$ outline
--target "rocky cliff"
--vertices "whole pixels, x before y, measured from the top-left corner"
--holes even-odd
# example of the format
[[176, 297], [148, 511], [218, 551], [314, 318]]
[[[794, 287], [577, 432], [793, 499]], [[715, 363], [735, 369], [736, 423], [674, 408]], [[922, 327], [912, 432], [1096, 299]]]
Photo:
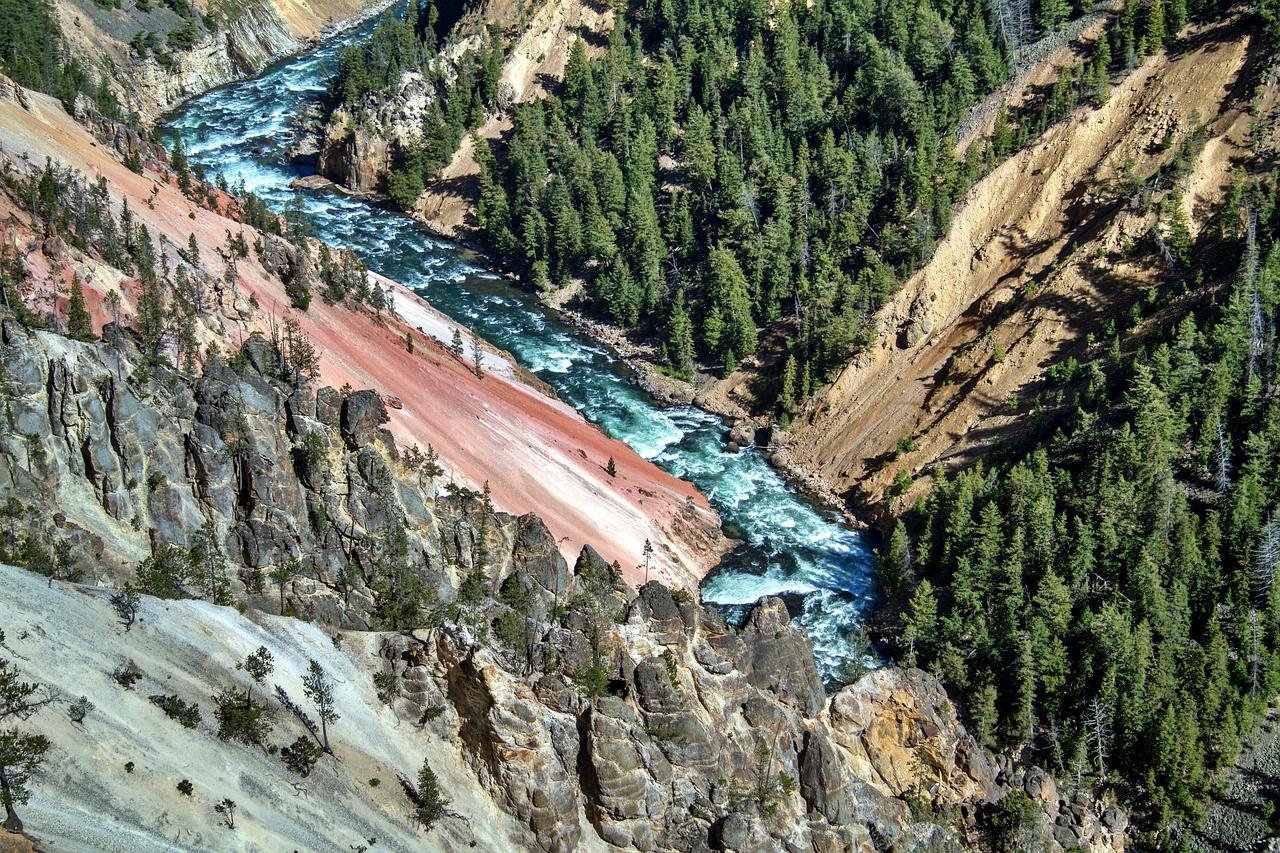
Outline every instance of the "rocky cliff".
[[91, 0], [56, 0], [54, 4], [72, 55], [110, 83], [128, 109], [136, 110], [142, 121], [148, 124], [183, 100], [217, 86], [255, 74], [280, 57], [295, 53], [344, 27], [390, 5], [394, 0], [264, 0], [141, 2], [130, 7]]
[[[245, 203], [195, 181], [186, 192], [158, 149], [145, 146], [143, 174], [132, 172], [98, 140], [126, 148], [143, 143], [105, 122], [95, 125], [97, 139], [64, 113], [57, 101], [0, 81], [0, 87], [0, 142], [10, 177], [32, 174], [48, 157], [70, 170], [59, 174], [70, 192], [87, 193], [86, 174], [101, 178], [108, 219], [118, 222], [127, 202], [134, 227], [145, 227], [165, 270], [168, 298], [190, 301], [191, 356], [197, 360], [207, 349], [234, 350], [256, 330], [270, 337], [287, 319], [296, 323], [319, 353], [319, 379], [330, 387], [375, 388], [387, 405], [390, 431], [402, 448], [434, 446], [449, 479], [479, 492], [488, 480], [496, 506], [519, 515], [537, 509], [570, 559], [588, 542], [632, 576], [641, 571], [645, 541], [653, 543], [653, 574], [674, 586], [693, 588], [728, 545], [704, 496], [608, 436], [527, 376], [510, 358], [480, 343], [481, 376], [475, 373], [473, 344], [464, 344], [461, 357], [448, 343], [456, 330], [466, 339], [470, 334], [398, 284], [372, 276], [356, 289], [377, 290], [387, 307], [377, 309], [346, 297], [335, 301], [320, 298], [325, 272], [322, 248], [311, 242], [303, 252], [289, 241], [246, 224]], [[72, 282], [79, 279], [95, 332], [116, 315], [128, 326], [136, 323], [143, 289], [134, 269], [121, 270], [121, 259], [108, 260], [115, 234], [100, 225], [79, 236], [53, 233], [10, 195], [0, 191], [6, 253], [22, 257], [28, 274], [17, 288], [26, 303], [58, 324], [66, 319]], [[317, 288], [306, 311], [294, 310], [286, 282], [296, 269]], [[178, 335], [165, 337], [166, 356], [177, 361]], [[617, 476], [605, 469], [612, 456]]]
[[[766, 599], [735, 629], [691, 595], [652, 581], [636, 591], [589, 546], [570, 568], [540, 518], [497, 513], [480, 494], [439, 488], [421, 462], [396, 454], [377, 393], [319, 390], [280, 379], [282, 353], [264, 338], [249, 338], [237, 359], [209, 362], [198, 377], [156, 367], [143, 370], [134, 338], [110, 325], [97, 344], [24, 329], [10, 318], [2, 329], [5, 421], [0, 431], [0, 499], [4, 506], [3, 551], [51, 580], [4, 567], [0, 590], [7, 657], [67, 700], [83, 695], [97, 708], [78, 725], [51, 708], [28, 724], [52, 738], [59, 767], [79, 781], [66, 787], [45, 776], [26, 819], [30, 832], [57, 849], [100, 848], [108, 837], [196, 846], [314, 845], [315, 832], [406, 849], [422, 845], [394, 779], [413, 775], [422, 756], [449, 782], [452, 810], [424, 843], [446, 849], [473, 843], [481, 849], [795, 850], [950, 849], [989, 842], [998, 803], [1016, 789], [1034, 805], [1016, 825], [1019, 841], [1045, 849], [1121, 849], [1123, 815], [1058, 792], [1046, 774], [1000, 765], [967, 735], [937, 682], [919, 671], [879, 670], [828, 698], [815, 668], [811, 646], [778, 599]], [[257, 750], [222, 742], [211, 723], [184, 730], [140, 698], [147, 691], [176, 695], [209, 711], [208, 697], [241, 680], [234, 664], [260, 644], [273, 653], [281, 686], [295, 698], [307, 659], [319, 660], [338, 683], [338, 746], [308, 777], [288, 771], [270, 748], [307, 733], [277, 699], [273, 734]], [[133, 629], [116, 623], [103, 586], [155, 589], [157, 554], [191, 567], [168, 596], [206, 601], [142, 599]], [[239, 804], [234, 830], [219, 824], [209, 805], [227, 796]], [[130, 660], [146, 682], [130, 692], [111, 672]], [[173, 787], [186, 776], [199, 795], [188, 800]], [[104, 760], [86, 760], [87, 737]]]
[[[504, 0], [483, 0], [472, 5], [455, 25], [433, 65], [443, 68], [447, 80], [459, 58], [497, 38], [504, 52], [499, 84], [499, 104], [473, 132], [482, 139], [495, 140], [510, 129], [509, 105], [545, 96], [549, 87], [562, 78], [571, 45], [581, 35], [593, 41], [606, 38], [612, 27], [613, 11], [607, 4], [595, 4], [578, 0], [551, 0], [525, 5]], [[358, 192], [381, 192], [395, 157], [421, 137], [423, 112], [434, 94], [417, 71], [406, 72], [391, 90], [370, 95], [357, 107], [338, 106], [326, 118], [319, 133], [317, 171], [346, 189]], [[476, 178], [479, 173], [471, 135], [467, 136], [418, 200], [414, 213], [438, 233], [458, 240], [473, 235], [469, 212], [475, 201]]]

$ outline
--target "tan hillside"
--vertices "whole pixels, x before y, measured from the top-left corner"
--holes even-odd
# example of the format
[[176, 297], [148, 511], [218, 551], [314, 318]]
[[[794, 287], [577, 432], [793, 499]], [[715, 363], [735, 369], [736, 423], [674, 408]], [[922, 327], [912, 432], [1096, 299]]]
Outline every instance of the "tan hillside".
[[[878, 500], [900, 469], [917, 475], [938, 461], [948, 464], [973, 461], [1018, 434], [1039, 379], [1049, 366], [1083, 350], [1086, 335], [1126, 309], [1149, 282], [1149, 272], [1125, 261], [1125, 247], [1149, 231], [1156, 217], [1121, 193], [1121, 170], [1131, 157], [1134, 178], [1146, 180], [1174, 155], [1166, 140], [1180, 140], [1203, 121], [1208, 138], [1185, 187], [1193, 232], [1200, 227], [1223, 191], [1250, 129], [1248, 76], [1253, 58], [1251, 33], [1235, 19], [1189, 32], [1170, 53], [1153, 56], [1114, 88], [1105, 106], [1079, 110], [1049, 130], [1037, 143], [1007, 161], [973, 187], [929, 264], [911, 278], [879, 315], [879, 338], [806, 406], [793, 426], [789, 450], [797, 464], [813, 468], [825, 484], [865, 506]], [[894, 458], [899, 440], [913, 438], [917, 448]]]
[[[518, 36], [506, 59], [500, 85], [512, 104], [546, 96], [547, 83], [562, 78], [571, 46], [581, 32], [605, 36], [612, 27], [613, 12], [607, 5], [597, 5], [576, 0], [554, 0], [537, 7], [528, 23], [518, 29]], [[434, 230], [446, 236], [458, 238], [467, 236], [472, 229], [467, 220], [476, 196], [476, 178], [480, 170], [475, 160], [473, 140], [468, 135], [435, 181], [431, 182], [419, 201], [414, 213]], [[471, 23], [509, 23], [514, 12], [508, 0], [498, 0], [487, 5]], [[483, 140], [497, 139], [512, 127], [506, 112], [490, 116], [476, 132]]]

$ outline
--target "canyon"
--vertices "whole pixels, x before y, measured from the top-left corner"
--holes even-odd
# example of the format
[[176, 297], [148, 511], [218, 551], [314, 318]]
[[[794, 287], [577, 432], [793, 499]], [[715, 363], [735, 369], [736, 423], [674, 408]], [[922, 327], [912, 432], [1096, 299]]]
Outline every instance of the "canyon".
[[[584, 421], [576, 411], [525, 380], [507, 357], [483, 347], [483, 379], [472, 370], [472, 343], [461, 358], [446, 345], [456, 325], [397, 284], [381, 281], [391, 291], [396, 311], [377, 314], [316, 301], [307, 312], [292, 312], [280, 273], [287, 244], [196, 203], [183, 194], [165, 163], [153, 160], [147, 175], [131, 172], [52, 98], [8, 85], [0, 102], [0, 144], [11, 165], [26, 169], [49, 158], [97, 181], [105, 178], [115, 211], [127, 201], [134, 216], [173, 252], [194, 237], [202, 260], [211, 269], [232, 269], [233, 284], [219, 288], [215, 309], [201, 322], [200, 341], [230, 347], [292, 315], [320, 351], [320, 380], [335, 387], [374, 388], [389, 402], [389, 428], [403, 448], [434, 446], [453, 479], [478, 491], [488, 481], [497, 506], [515, 512], [540, 511], [570, 556], [589, 541], [633, 578], [643, 571], [645, 541], [653, 544], [652, 575], [689, 589], [715, 564], [726, 545], [704, 497]], [[73, 274], [83, 282], [86, 301], [102, 325], [108, 292], [120, 294], [122, 317], [136, 314], [137, 284], [101, 260], [56, 242], [43, 241], [25, 213], [9, 204], [5, 243], [21, 253], [32, 272], [29, 300], [54, 307]], [[244, 263], [234, 264], [226, 245], [233, 232], [266, 250]], [[407, 334], [418, 341], [413, 353], [404, 345]], [[612, 457], [617, 476], [605, 471]]]
[[[610, 351], [586, 342], [470, 254], [376, 204], [395, 151], [421, 122], [422, 80], [406, 74], [392, 99], [359, 117], [339, 109], [319, 129], [315, 167], [348, 191], [333, 195], [293, 157], [342, 37], [292, 64], [189, 104], [157, 125], [186, 146], [182, 158], [80, 98], [72, 109], [0, 77], [0, 219], [6, 283], [0, 333], [0, 549], [0, 611], [0, 655], [53, 700], [21, 725], [49, 738], [48, 760], [21, 810], [28, 835], [0, 829], [0, 849], [252, 849], [822, 851], [1005, 849], [1124, 851], [1131, 827], [1115, 788], [1033, 766], [1022, 749], [999, 754], [932, 673], [890, 665], [850, 639], [875, 604], [875, 558], [866, 539], [794, 493], [756, 448], [841, 505], [886, 528], [928, 489], [934, 471], [965, 469], [1044, 427], [1035, 393], [1056, 364], [1112, 343], [1099, 330], [1146, 295], [1153, 273], [1127, 260], [1128, 248], [1154, 229], [1160, 196], [1129, 191], [1166, 168], [1185, 138], [1203, 135], [1186, 180], [1185, 216], [1194, 232], [1206, 229], [1276, 92], [1257, 87], [1263, 56], [1246, 22], [1236, 15], [1186, 31], [1176, 50], [1155, 53], [1117, 82], [1102, 106], [1079, 108], [976, 182], [929, 260], [878, 313], [875, 339], [782, 428], [751, 399], [747, 369], [696, 389], [668, 385], [675, 407], [660, 407]], [[164, 65], [129, 47], [143, 12], [57, 0], [71, 51], [116, 81], [121, 98], [148, 124], [201, 92], [261, 71], [382, 9], [358, 0], [249, 0]], [[614, 10], [576, 0], [466, 6], [440, 60], [448, 63], [500, 25], [510, 42], [500, 77], [506, 104], [544, 96], [555, 86], [574, 38], [606, 39]], [[113, 256], [103, 226], [71, 227], [90, 196], [153, 240], [173, 319], [191, 298], [190, 324], [147, 339], [148, 283]], [[477, 167], [469, 136], [411, 212], [437, 235], [472, 242]], [[1033, 98], [1090, 50], [1104, 11], [998, 93], [1003, 103]], [[313, 665], [332, 679], [334, 717], [322, 740], [300, 703]], [[227, 695], [265, 707], [268, 733], [254, 742], [228, 732]], [[418, 772], [430, 767], [447, 801], [433, 821], [421, 820]], [[360, 297], [323, 290], [334, 266], [358, 269]], [[331, 738], [306, 773], [289, 763], [289, 748]], [[174, 591], [154, 582], [165, 559], [193, 567]], [[499, 141], [511, 123], [497, 111], [475, 133]], [[248, 665], [257, 648], [270, 651], [275, 671], [263, 680]], [[197, 709], [192, 726], [167, 713], [175, 696]], [[960, 146], [991, 131], [977, 109]], [[37, 196], [47, 192], [73, 213], [55, 217]], [[691, 403], [743, 418], [734, 429]], [[165, 6], [142, 23], [179, 25]], [[89, 329], [71, 322], [82, 298]], [[131, 614], [119, 596], [140, 589]]]

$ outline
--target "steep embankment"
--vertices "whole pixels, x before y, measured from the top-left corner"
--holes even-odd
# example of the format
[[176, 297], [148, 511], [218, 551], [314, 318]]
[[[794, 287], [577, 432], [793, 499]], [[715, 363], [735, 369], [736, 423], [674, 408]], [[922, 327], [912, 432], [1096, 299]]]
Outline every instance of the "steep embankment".
[[[488, 114], [473, 134], [484, 140], [497, 140], [512, 127], [507, 107], [546, 95], [550, 86], [562, 78], [572, 43], [581, 35], [603, 40], [612, 28], [613, 8], [577, 0], [550, 0], [526, 6], [506, 0], [491, 0], [480, 3], [461, 18], [434, 63], [455, 64], [470, 50], [480, 49], [492, 33], [506, 48], [498, 86], [500, 108]], [[396, 151], [414, 143], [421, 132], [421, 117], [432, 94], [428, 90], [420, 73], [405, 73], [393, 92], [370, 95], [358, 111], [339, 106], [327, 119], [319, 142], [318, 171], [350, 191], [373, 192], [381, 190]], [[467, 134], [435, 179], [430, 181], [414, 208], [414, 215], [439, 234], [456, 240], [474, 236], [474, 224], [469, 217], [477, 199], [479, 170], [472, 135]]]
[[345, 25], [390, 5], [395, 0], [196, 0], [189, 4], [185, 0], [117, 5], [86, 0], [55, 0], [55, 6], [70, 54], [108, 80], [129, 109], [135, 109], [147, 124], [186, 98], [231, 81], [256, 74], [277, 58], [299, 51]]
[[[376, 634], [344, 634], [340, 646], [318, 625], [194, 601], [142, 600], [137, 625], [127, 633], [119, 626], [105, 590], [55, 585], [22, 570], [0, 565], [0, 614], [4, 615], [5, 645], [0, 654], [16, 663], [25, 679], [47, 685], [65, 702], [85, 695], [95, 706], [80, 726], [73, 723], [60, 705], [45, 710], [23, 727], [42, 732], [52, 743], [50, 766], [21, 815], [43, 850], [80, 851], [239, 849], [288, 850], [358, 849], [376, 842], [378, 849], [505, 849], [521, 836], [515, 819], [501, 811], [468, 767], [458, 745], [428, 730], [402, 723], [377, 696], [371, 677], [382, 637]], [[267, 646], [276, 663], [264, 693], [278, 682], [296, 701], [304, 701], [301, 681], [310, 660], [320, 660], [337, 684], [335, 709], [339, 716], [329, 733], [336, 760], [324, 759], [306, 780], [288, 772], [266, 749], [220, 741], [212, 718], [189, 730], [167, 716], [147, 697], [166, 693], [203, 706], [224, 687], [242, 689], [251, 683], [235, 666], [259, 646]], [[416, 828], [397, 774], [415, 778], [426, 756], [452, 801], [451, 807], [470, 821], [445, 820], [429, 837]], [[113, 670], [129, 661], [143, 674], [131, 690], [123, 688], [112, 677]], [[213, 807], [226, 797], [236, 802], [235, 829], [227, 828]], [[276, 736], [289, 740], [306, 732], [300, 724], [280, 717]], [[180, 795], [176, 787], [184, 778], [193, 784], [190, 796]]]
[[[503, 66], [500, 88], [508, 105], [546, 96], [549, 85], [562, 78], [571, 46], [580, 33], [606, 38], [613, 26], [613, 9], [606, 4], [594, 4], [580, 0], [552, 0], [537, 7], [530, 21], [519, 31]], [[436, 180], [429, 183], [414, 209], [415, 215], [440, 234], [456, 239], [473, 236], [474, 224], [469, 218], [477, 198], [479, 167], [475, 159], [474, 138], [468, 134]], [[489, 116], [474, 134], [482, 140], [497, 140], [511, 128], [510, 117], [504, 112]], [[478, 14], [479, 23], [502, 22], [509, 13], [509, 2], [492, 2]]]
[[930, 262], [879, 313], [879, 338], [804, 407], [791, 430], [789, 453], [795, 464], [816, 472], [825, 484], [865, 505], [880, 500], [899, 471], [917, 475], [935, 463], [963, 464], [1012, 441], [1027, 426], [1031, 400], [1045, 369], [1081, 351], [1090, 332], [1100, 338], [1103, 326], [1143, 293], [1153, 273], [1126, 260], [1127, 247], [1142, 238], [1155, 222], [1154, 210], [1122, 187], [1144, 183], [1174, 156], [1175, 144], [1202, 122], [1208, 139], [1188, 178], [1186, 200], [1193, 233], [1203, 225], [1231, 178], [1232, 163], [1246, 151], [1252, 37], [1238, 17], [1187, 32], [1171, 51], [1154, 56], [1116, 85], [1102, 107], [1078, 110], [979, 182], [966, 198]]
[[[636, 577], [646, 539], [654, 543], [656, 575], [676, 586], [692, 588], [726, 547], [714, 512], [692, 486], [670, 476], [588, 423], [575, 410], [521, 380], [515, 367], [500, 355], [486, 351], [483, 379], [470, 370], [470, 345], [464, 358], [456, 357], [442, 342], [450, 339], [455, 325], [405, 289], [388, 282], [399, 317], [313, 300], [307, 312], [292, 312], [279, 272], [283, 241], [254, 231], [185, 197], [163, 164], [154, 161], [143, 176], [132, 172], [63, 112], [55, 100], [11, 87], [0, 101], [0, 146], [9, 162], [25, 170], [49, 157], [94, 179], [104, 178], [115, 209], [127, 198], [135, 220], [149, 227], [160, 253], [173, 258], [194, 234], [202, 268], [215, 271], [215, 308], [202, 324], [201, 337], [233, 349], [253, 331], [265, 331], [293, 314], [320, 351], [320, 381], [336, 387], [375, 388], [391, 408], [389, 427], [403, 446], [432, 444], [441, 454], [448, 476], [478, 489], [488, 480], [498, 507], [518, 514], [536, 510], [545, 519], [569, 557], [590, 542]], [[107, 315], [106, 294], [117, 291], [126, 323], [136, 314], [139, 286], [103, 261], [34, 234], [27, 214], [8, 203], [5, 244], [16, 247], [34, 273], [29, 296], [41, 311], [66, 304], [65, 289], [75, 271], [86, 284], [86, 298], [99, 326]], [[238, 232], [258, 247], [245, 261], [233, 261], [229, 241]], [[604, 466], [613, 457], [618, 476], [610, 477]], [[416, 344], [410, 353], [404, 341], [411, 333]]]
[[[579, 566], [564, 623], [545, 625], [550, 599], [535, 599], [537, 635], [547, 639], [531, 673], [503, 648], [476, 642], [456, 625], [404, 634], [342, 633], [335, 639], [318, 625], [194, 601], [141, 600], [135, 627], [125, 632], [103, 590], [61, 584], [0, 565], [0, 609], [7, 631], [1, 656], [15, 662], [23, 679], [47, 685], [58, 701], [21, 725], [51, 739], [51, 751], [21, 817], [36, 841], [56, 850], [334, 849], [477, 850], [868, 850], [876, 843], [896, 849], [956, 849], [980, 839], [989, 804], [1013, 789], [1031, 793], [1017, 840], [1043, 850], [1122, 851], [1123, 814], [1083, 800], [1061, 797], [1043, 770], [1000, 770], [963, 729], [935, 680], [919, 671], [880, 670], [826, 700], [802, 634], [789, 625], [781, 601], [765, 600], [740, 633], [653, 583], [639, 595], [598, 583], [589, 559]], [[275, 684], [304, 704], [301, 679], [311, 660], [319, 661], [334, 687], [334, 712], [328, 731], [334, 757], [321, 756], [308, 777], [287, 770], [273, 747], [309, 736], [302, 724], [273, 698]], [[248, 688], [276, 714], [263, 748], [220, 738], [208, 697]], [[415, 778], [425, 758], [449, 800], [446, 814], [426, 833], [416, 827], [398, 777]], [[608, 650], [602, 675], [626, 687], [590, 699], [571, 684], [592, 662], [585, 625], [595, 625]], [[204, 719], [187, 729], [148, 700], [154, 694], [198, 705]], [[237, 665], [261, 645], [273, 656], [274, 670], [257, 689]], [[72, 723], [63, 704], [83, 696], [93, 704], [81, 723]], [[235, 802], [234, 829], [213, 807], [226, 798]], [[131, 664], [137, 681], [125, 687], [112, 674]], [[616, 625], [604, 608], [623, 607], [625, 623]]]

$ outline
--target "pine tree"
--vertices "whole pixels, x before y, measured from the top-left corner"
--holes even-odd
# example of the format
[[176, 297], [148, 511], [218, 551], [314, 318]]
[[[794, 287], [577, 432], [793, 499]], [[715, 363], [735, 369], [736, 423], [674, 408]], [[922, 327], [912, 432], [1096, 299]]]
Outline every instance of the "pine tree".
[[694, 349], [693, 327], [686, 308], [684, 291], [682, 287], [677, 291], [672, 303], [670, 314], [668, 338], [665, 350], [667, 361], [678, 375], [687, 378], [692, 374]]
[[43, 764], [50, 745], [48, 739], [41, 735], [27, 733], [16, 727], [16, 723], [26, 720], [55, 699], [42, 685], [20, 681], [17, 668], [7, 660], [0, 659], [0, 727], [0, 783], [0, 805], [4, 806], [6, 817], [2, 827], [18, 834], [24, 829], [16, 811], [16, 806], [25, 804], [31, 796], [30, 784]]
[[911, 597], [907, 610], [901, 640], [904, 650], [903, 665], [910, 667], [915, 666], [918, 654], [926, 651], [932, 642], [938, 613], [938, 609], [933, 587], [927, 578], [919, 583]]
[[790, 352], [785, 360], [779, 394], [777, 400], [777, 407], [785, 419], [789, 419], [797, 411], [797, 362], [794, 354]]
[[480, 337], [473, 329], [471, 335], [472, 361], [472, 368], [474, 375], [478, 378], [483, 378], [484, 372], [484, 351]]
[[1163, 0], [1151, 0], [1147, 13], [1144, 31], [1139, 51], [1143, 55], [1147, 55], [1157, 52], [1163, 47], [1166, 38], [1164, 8]]
[[74, 339], [84, 341], [95, 340], [90, 317], [85, 304], [82, 282], [77, 274], [72, 281], [69, 299], [67, 327], [67, 335]]
[[289, 560], [273, 566], [270, 572], [270, 580], [278, 586], [280, 599], [280, 615], [286, 615], [286, 586], [297, 576], [301, 573], [301, 564], [295, 560]]
[[170, 163], [176, 175], [179, 187], [185, 192], [189, 190], [191, 186], [188, 162], [182, 144], [181, 136], [175, 135], [170, 156]]
[[312, 703], [320, 720], [322, 735], [322, 745], [326, 753], [332, 754], [327, 735], [327, 725], [340, 719], [336, 710], [333, 683], [317, 661], [310, 660], [307, 673], [302, 680], [304, 693]]
[[913, 557], [911, 551], [911, 544], [904, 524], [900, 522], [895, 525], [889, 541], [888, 546], [880, 561], [881, 575], [881, 582], [887, 594], [895, 595], [909, 588], [914, 579]]
[[189, 575], [198, 587], [202, 596], [207, 600], [217, 605], [229, 605], [232, 601], [227, 559], [218, 541], [217, 529], [212, 520], [207, 520], [196, 532], [188, 557], [190, 564]]
[[425, 759], [418, 775], [415, 808], [415, 817], [426, 831], [430, 831], [439, 820], [446, 815], [449, 800], [443, 795], [436, 775]]
[[1096, 105], [1100, 105], [1106, 102], [1109, 97], [1110, 75], [1110, 68], [1112, 61], [1112, 57], [1109, 39], [1104, 36], [1098, 39], [1095, 45], [1094, 53], [1089, 72], [1092, 102]]

